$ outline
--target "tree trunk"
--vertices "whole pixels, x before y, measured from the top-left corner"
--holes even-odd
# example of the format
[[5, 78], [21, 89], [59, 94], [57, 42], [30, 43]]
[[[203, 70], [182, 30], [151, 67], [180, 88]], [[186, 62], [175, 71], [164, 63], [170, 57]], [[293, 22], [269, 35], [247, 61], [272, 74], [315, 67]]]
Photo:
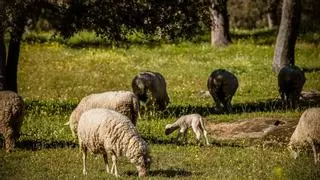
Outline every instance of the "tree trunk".
[[214, 46], [224, 46], [228, 45], [231, 41], [229, 30], [229, 21], [227, 9], [227, 0], [211, 0], [210, 12], [211, 14], [211, 45]]
[[299, 28], [301, 13], [301, 0], [284, 0], [282, 10], [281, 20], [279, 30], [277, 37], [274, 56], [273, 60], [272, 69], [274, 72], [278, 73], [282, 67], [283, 67], [290, 64], [293, 65], [295, 64], [294, 54], [294, 50]]
[[273, 29], [277, 27], [278, 26], [278, 22], [277, 17], [278, 19], [276, 12], [272, 11], [273, 12], [268, 12], [267, 15], [268, 25], [269, 29]]
[[6, 63], [6, 51], [4, 39], [4, 33], [0, 31], [0, 91], [6, 89], [5, 69]]
[[2, 1], [0, 1], [0, 91], [6, 89], [5, 69], [6, 63], [6, 50], [4, 38], [5, 25], [4, 24], [4, 2]]
[[269, 28], [272, 29], [278, 27], [279, 23], [278, 21], [277, 8], [279, 4], [279, 0], [269, 0], [268, 4], [269, 4], [267, 15], [268, 25]]
[[25, 17], [22, 15], [19, 17], [17, 17], [17, 20], [14, 25], [15, 25], [12, 29], [10, 40], [9, 44], [7, 61], [6, 68], [6, 79], [7, 89], [12, 91], [17, 92], [17, 80], [18, 64], [20, 52], [20, 47], [21, 39], [23, 34], [26, 21]]

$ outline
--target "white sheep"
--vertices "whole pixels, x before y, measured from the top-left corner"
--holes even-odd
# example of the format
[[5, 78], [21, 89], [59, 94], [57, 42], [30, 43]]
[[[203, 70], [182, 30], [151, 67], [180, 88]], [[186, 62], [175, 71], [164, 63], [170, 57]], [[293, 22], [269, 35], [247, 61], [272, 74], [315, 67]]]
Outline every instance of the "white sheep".
[[204, 137], [207, 145], [209, 145], [209, 142], [207, 136], [207, 132], [202, 118], [201, 115], [197, 114], [188, 114], [190, 115], [186, 115], [182, 116], [176, 120], [177, 121], [172, 124], [167, 124], [165, 128], [165, 134], [167, 135], [171, 134], [175, 130], [180, 128], [177, 138], [178, 141], [181, 136], [184, 136], [185, 140], [186, 144], [187, 142], [187, 134], [188, 128], [190, 128], [191, 127], [196, 135], [196, 138], [199, 145], [200, 143], [200, 137], [202, 133]]
[[310, 108], [303, 112], [301, 116], [298, 124], [290, 139], [288, 146], [289, 149], [294, 158], [297, 158], [298, 155], [300, 150], [308, 146], [311, 146], [313, 151], [314, 157], [314, 161], [316, 164], [320, 162], [320, 108]]
[[149, 107], [153, 105], [160, 110], [164, 110], [169, 103], [170, 99], [167, 92], [165, 79], [160, 73], [156, 72], [155, 72], [145, 71], [147, 72], [142, 72], [135, 76], [133, 80], [132, 81], [132, 87], [133, 91], [136, 95], [141, 103], [147, 105], [145, 106]]
[[77, 131], [77, 127], [81, 114], [87, 110], [94, 108], [105, 108], [117, 111], [127, 116], [132, 122], [135, 126], [139, 113], [139, 102], [135, 94], [129, 91], [110, 91], [108, 92], [93, 94], [87, 96], [82, 99], [70, 116], [69, 121], [66, 125], [69, 125], [72, 133], [73, 137], [76, 137]]
[[125, 116], [115, 111], [106, 109], [99, 108], [97, 109], [91, 109], [83, 113], [80, 118], [78, 129], [78, 134], [80, 149], [83, 154], [83, 174], [87, 175], [86, 164], [86, 157], [87, 151], [97, 154], [103, 154], [106, 170], [109, 174], [109, 169], [107, 157], [107, 154], [111, 154], [112, 162], [111, 173], [119, 177], [116, 163], [117, 157], [125, 155], [136, 167], [140, 176], [144, 176], [146, 175], [151, 163], [151, 159], [147, 143], [143, 140], [130, 120]]
[[3, 134], [4, 138], [4, 141], [6, 152], [10, 152], [14, 149], [15, 145], [15, 143], [18, 139], [20, 136], [20, 130], [22, 125], [24, 114], [24, 102], [21, 96], [20, 97], [17, 93], [10, 91], [0, 91], [0, 134]]

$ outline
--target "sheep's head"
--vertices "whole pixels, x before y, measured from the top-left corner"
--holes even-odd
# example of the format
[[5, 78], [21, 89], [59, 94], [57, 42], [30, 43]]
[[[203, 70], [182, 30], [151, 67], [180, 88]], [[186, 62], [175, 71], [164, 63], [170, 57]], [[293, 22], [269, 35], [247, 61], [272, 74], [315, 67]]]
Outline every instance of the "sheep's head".
[[138, 161], [139, 161], [138, 165], [136, 167], [138, 171], [138, 176], [141, 177], [147, 176], [148, 172], [148, 171], [150, 168], [150, 166], [152, 162], [151, 155], [150, 157], [149, 152], [147, 152], [147, 153], [140, 157]]
[[287, 147], [290, 152], [291, 156], [295, 159], [298, 157], [299, 153], [299, 149], [290, 142], [288, 145], [288, 147]]
[[221, 75], [216, 76], [213, 80], [213, 84], [217, 87], [220, 87], [222, 85], [223, 81], [223, 76]]
[[172, 124], [167, 124], [165, 128], [165, 134], [168, 135], [172, 133], [176, 128], [173, 127]]

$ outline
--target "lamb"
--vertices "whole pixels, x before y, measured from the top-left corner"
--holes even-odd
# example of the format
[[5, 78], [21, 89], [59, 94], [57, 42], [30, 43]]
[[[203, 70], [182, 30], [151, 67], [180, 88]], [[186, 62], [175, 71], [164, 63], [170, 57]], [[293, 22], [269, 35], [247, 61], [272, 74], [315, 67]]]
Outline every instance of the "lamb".
[[301, 116], [297, 126], [290, 139], [290, 141], [288, 145], [288, 149], [289, 149], [293, 157], [296, 159], [298, 155], [301, 148], [308, 147], [306, 146], [311, 145], [313, 151], [315, 164], [319, 163], [320, 161], [320, 108], [310, 108], [306, 110], [305, 110]]
[[218, 69], [214, 71], [213, 71], [209, 77], [207, 83], [208, 90], [216, 104], [216, 109], [219, 113], [221, 110], [223, 104], [223, 106], [224, 110], [229, 113], [232, 113], [232, 109], [231, 102], [234, 95], [238, 87], [238, 81], [236, 76], [230, 72], [227, 71], [223, 69]]
[[156, 109], [162, 110], [166, 109], [166, 108], [170, 101], [170, 99], [167, 93], [166, 84], [166, 82], [164, 78], [160, 73], [156, 72], [155, 72], [145, 71], [147, 72], [142, 72], [135, 76], [133, 80], [132, 81], [132, 87], [134, 94], [138, 97], [139, 101], [142, 105], [145, 104], [147, 108], [148, 107], [152, 106], [150, 105], [155, 105]]
[[278, 75], [278, 83], [279, 91], [283, 105], [284, 105], [291, 108], [296, 108], [300, 95], [306, 80], [304, 73], [299, 67], [291, 65], [287, 65], [281, 69]]
[[87, 151], [97, 154], [102, 154], [104, 159], [106, 171], [110, 173], [107, 158], [107, 154], [111, 154], [112, 161], [111, 174], [119, 176], [116, 163], [117, 157], [125, 155], [129, 159], [131, 163], [135, 164], [138, 171], [138, 176], [146, 176], [151, 163], [151, 158], [147, 143], [143, 140], [130, 120], [125, 116], [115, 111], [101, 108], [91, 109], [85, 112], [81, 115], [78, 127], [78, 134], [80, 149], [83, 154], [83, 174], [87, 176], [86, 163], [86, 159]]
[[18, 139], [20, 136], [20, 130], [22, 125], [24, 114], [24, 103], [23, 98], [16, 93], [11, 91], [0, 91], [0, 133], [3, 134], [4, 138], [4, 145], [6, 152], [10, 152], [14, 150], [15, 144]]
[[69, 125], [72, 133], [73, 137], [76, 137], [77, 133], [77, 127], [81, 114], [87, 110], [94, 108], [105, 108], [109, 109], [114, 110], [123, 114], [130, 118], [133, 124], [136, 125], [136, 123], [139, 113], [139, 103], [137, 98], [134, 93], [133, 93], [129, 91], [111, 91], [107, 92], [95, 94], [92, 94], [83, 98], [72, 113], [69, 119], [69, 122], [64, 125]]
[[197, 114], [190, 114], [182, 116], [181, 117], [177, 119], [175, 123], [171, 124], [167, 124], [165, 128], [165, 134], [168, 135], [170, 134], [177, 129], [180, 128], [177, 138], [178, 141], [181, 136], [184, 136], [185, 140], [185, 143], [187, 143], [187, 134], [188, 128], [190, 128], [191, 127], [196, 135], [197, 142], [200, 146], [200, 137], [202, 133], [204, 137], [207, 145], [209, 145], [209, 142], [207, 136], [207, 132], [202, 118], [201, 115]]

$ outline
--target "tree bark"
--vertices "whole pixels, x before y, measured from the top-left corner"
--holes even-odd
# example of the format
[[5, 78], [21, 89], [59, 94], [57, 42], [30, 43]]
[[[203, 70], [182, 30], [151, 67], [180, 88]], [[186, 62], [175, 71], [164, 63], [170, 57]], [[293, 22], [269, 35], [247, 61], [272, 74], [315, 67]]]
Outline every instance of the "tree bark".
[[5, 73], [6, 59], [6, 51], [4, 39], [4, 33], [5, 32], [1, 31], [1, 27], [0, 29], [0, 91], [6, 89], [6, 81], [5, 77], [6, 77]]
[[229, 21], [227, 9], [227, 0], [211, 0], [210, 12], [211, 14], [211, 45], [214, 46], [225, 46], [232, 42], [231, 41], [229, 29]]
[[268, 5], [269, 3], [269, 6], [267, 12], [268, 27], [271, 29], [278, 27], [279, 23], [278, 21], [277, 8], [279, 4], [279, 1], [281, 0], [269, 0]]
[[0, 91], [6, 89], [5, 69], [6, 63], [6, 50], [4, 38], [5, 25], [4, 24], [4, 7], [5, 5], [3, 1], [0, 1]]
[[17, 19], [14, 24], [15, 25], [12, 29], [10, 40], [9, 44], [7, 61], [6, 68], [6, 81], [7, 89], [16, 92], [18, 92], [17, 85], [17, 80], [18, 64], [20, 52], [20, 45], [22, 36], [24, 32], [24, 28], [25, 26], [26, 20], [23, 14], [21, 16], [17, 17]]
[[281, 68], [287, 65], [295, 65], [294, 51], [300, 23], [301, 11], [301, 0], [284, 0], [282, 8], [282, 13], [281, 20], [276, 42], [274, 57], [273, 59], [272, 70], [277, 73], [279, 72]]

